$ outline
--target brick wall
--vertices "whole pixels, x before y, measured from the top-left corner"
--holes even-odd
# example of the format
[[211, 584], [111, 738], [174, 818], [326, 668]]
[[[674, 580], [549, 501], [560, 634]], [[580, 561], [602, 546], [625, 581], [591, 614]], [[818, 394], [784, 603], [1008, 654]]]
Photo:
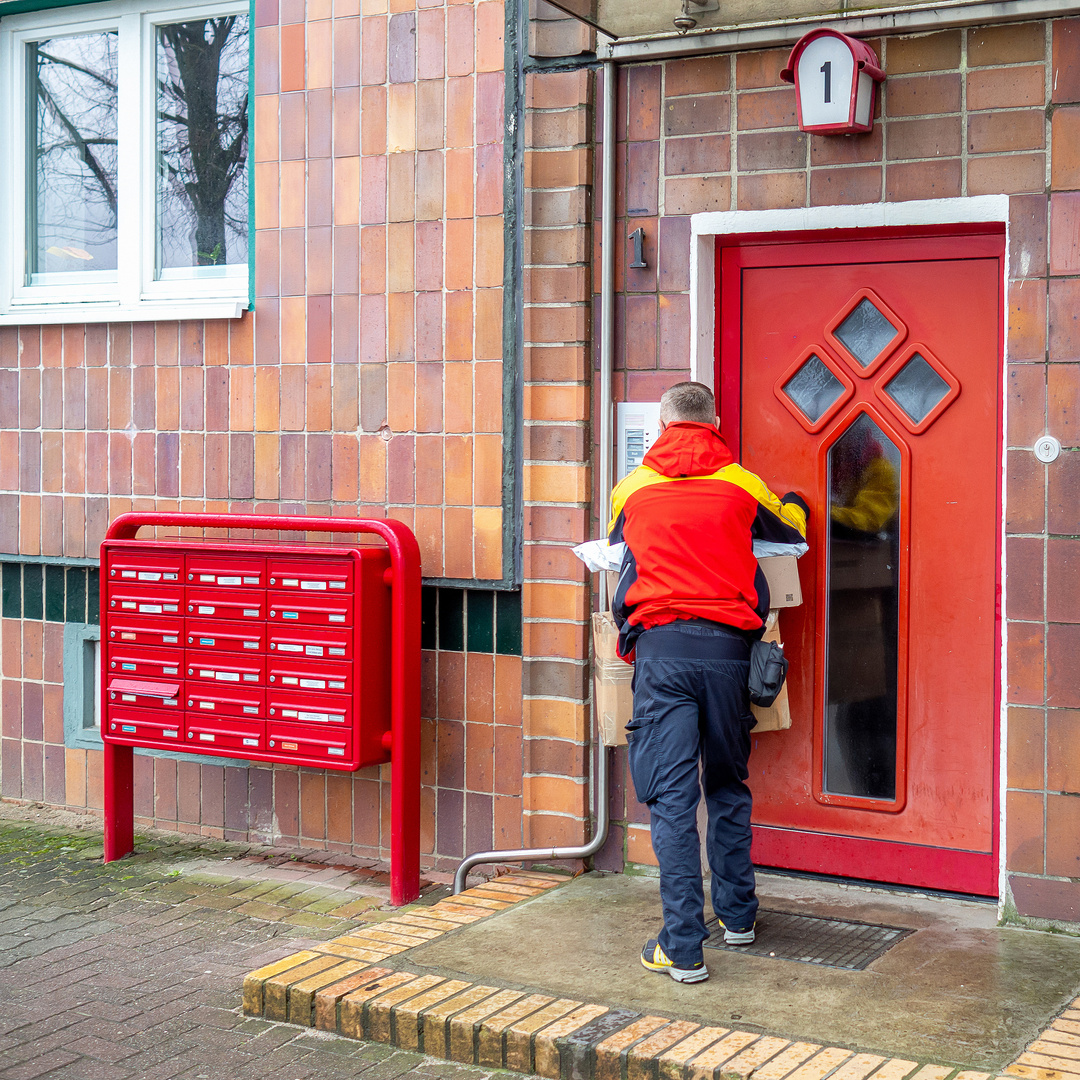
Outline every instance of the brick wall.
[[589, 73], [583, 71], [534, 73], [527, 75], [524, 177], [524, 252], [525, 586], [523, 591], [524, 639], [524, 705], [526, 843], [531, 846], [580, 844], [584, 839], [590, 802], [587, 782], [590, 730], [588, 649], [589, 590], [587, 572], [569, 549], [589, 536], [591, 520], [589, 323], [590, 269], [591, 94]]
[[[504, 358], [504, 7], [501, 1], [381, 0], [258, 0], [254, 36], [255, 311], [235, 321], [0, 328], [0, 551], [43, 560], [95, 556], [109, 519], [127, 510], [391, 515], [412, 526], [420, 543], [425, 579], [443, 582], [438, 594], [426, 589], [423, 688], [423, 850], [426, 864], [450, 869], [469, 850], [521, 846], [523, 800], [540, 810], [563, 792], [547, 759], [568, 778], [575, 767], [537, 746], [536, 780], [522, 781], [522, 592], [513, 588], [513, 547], [504, 543], [504, 507], [514, 506], [513, 441], [504, 437], [504, 416], [516, 408], [517, 354]], [[388, 769], [348, 774], [138, 756], [136, 762], [138, 820], [176, 829], [328, 847], [374, 856], [387, 854]], [[96, 810], [101, 806], [101, 753], [63, 747], [62, 625], [4, 594], [2, 794]], [[563, 572], [562, 549], [546, 550], [551, 531], [539, 524], [530, 534], [539, 587], [526, 590], [526, 647], [547, 659], [568, 646], [580, 666], [582, 650], [546, 624], [554, 605], [546, 587]], [[530, 407], [540, 417], [573, 415], [588, 392], [582, 378], [568, 400], [539, 389]], [[563, 496], [537, 474], [530, 495], [539, 508]], [[563, 692], [533, 677], [533, 694]], [[574, 738], [583, 739], [579, 691]]]
[[[655, 401], [668, 384], [688, 375], [689, 214], [702, 211], [766, 209], [1006, 193], [1010, 197], [1009, 384], [1007, 445], [1008, 721], [1007, 861], [1016, 908], [1026, 916], [1080, 920], [1080, 681], [1074, 675], [1080, 617], [1078, 526], [1080, 349], [1074, 314], [1080, 306], [1080, 154], [1080, 20], [956, 30], [872, 41], [888, 74], [873, 133], [855, 138], [811, 137], [797, 130], [794, 89], [778, 80], [787, 49], [629, 66], [620, 72], [617, 129], [618, 144], [616, 398]], [[615, 823], [599, 864], [654, 863], [644, 811], [635, 801], [622, 750], [617, 751], [610, 809]], [[1066, 452], [1050, 467], [1038, 464], [1029, 447], [1046, 430], [1061, 437]], [[625, 236], [644, 227], [647, 269], [629, 270]], [[599, 281], [599, 245], [594, 250], [594, 283]]]

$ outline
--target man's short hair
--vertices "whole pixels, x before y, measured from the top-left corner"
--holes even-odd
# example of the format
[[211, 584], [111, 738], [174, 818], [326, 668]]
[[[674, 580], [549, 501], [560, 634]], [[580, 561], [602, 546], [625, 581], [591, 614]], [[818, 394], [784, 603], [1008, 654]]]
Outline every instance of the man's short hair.
[[702, 382], [684, 381], [669, 387], [660, 398], [660, 420], [666, 424], [682, 421], [687, 422], [714, 423], [716, 417], [714, 396], [712, 390]]

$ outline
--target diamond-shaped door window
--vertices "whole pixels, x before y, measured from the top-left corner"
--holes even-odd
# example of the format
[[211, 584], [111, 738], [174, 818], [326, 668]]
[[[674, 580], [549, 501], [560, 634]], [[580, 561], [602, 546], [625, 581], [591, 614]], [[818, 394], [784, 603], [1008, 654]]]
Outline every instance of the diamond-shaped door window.
[[833, 343], [841, 347], [844, 353], [854, 361], [855, 370], [862, 376], [870, 376], [905, 338], [907, 331], [903, 323], [872, 290], [864, 289], [857, 294], [827, 328], [827, 334]]
[[833, 405], [838, 401], [843, 392], [843, 385], [817, 355], [813, 353], [784, 386], [784, 391], [811, 423], [816, 424], [829, 409]]
[[801, 424], [810, 432], [819, 431], [827, 424], [854, 391], [854, 382], [843, 372], [843, 367], [820, 346], [815, 345], [805, 350], [774, 385], [774, 392]]
[[914, 433], [920, 434], [930, 426], [960, 393], [959, 383], [923, 345], [911, 344], [884, 375], [875, 389], [876, 393]]
[[921, 354], [916, 353], [885, 386], [885, 391], [915, 424], [920, 424], [949, 392], [949, 385], [930, 365]]

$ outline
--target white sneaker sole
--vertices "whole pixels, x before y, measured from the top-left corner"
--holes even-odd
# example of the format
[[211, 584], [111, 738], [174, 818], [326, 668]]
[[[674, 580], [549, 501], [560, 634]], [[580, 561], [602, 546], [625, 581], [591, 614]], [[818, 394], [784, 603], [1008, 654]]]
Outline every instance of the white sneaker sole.
[[682, 983], [695, 983], [707, 980], [709, 977], [709, 973], [707, 969], [703, 967], [700, 969], [682, 969], [670, 968], [666, 969], [669, 975], [676, 981]]
[[745, 932], [736, 932], [725, 929], [724, 938], [725, 943], [731, 945], [747, 945], [753, 943], [755, 939], [755, 931], [752, 929]]

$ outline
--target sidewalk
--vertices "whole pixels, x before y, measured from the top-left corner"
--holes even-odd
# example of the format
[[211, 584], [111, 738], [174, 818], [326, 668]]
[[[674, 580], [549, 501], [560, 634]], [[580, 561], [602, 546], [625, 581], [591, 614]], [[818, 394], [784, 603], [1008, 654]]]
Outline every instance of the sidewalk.
[[302, 863], [293, 854], [163, 834], [138, 835], [136, 856], [103, 866], [100, 820], [0, 803], [0, 1078], [19, 1080], [42, 1077], [78, 1080], [295, 1080], [363, 1077], [367, 1080], [388, 1080], [407, 1073], [423, 1080], [488, 1080], [497, 1073], [242, 1014], [241, 989], [245, 972], [394, 914], [380, 906], [390, 898], [385, 876], [369, 865], [321, 851]]
[[[658, 909], [655, 880], [626, 876], [505, 873], [454, 898], [441, 882], [428, 883], [419, 904], [389, 909], [389, 888], [378, 867], [330, 853], [284, 852], [162, 834], [138, 837], [136, 856], [103, 867], [96, 820], [0, 804], [0, 1078], [307, 1078], [417, 1076], [469, 1080], [492, 1077], [500, 1067], [565, 1080], [919, 1080], [1080, 1080], [1080, 978], [1080, 939], [995, 926], [995, 906], [761, 875], [760, 952], [707, 948], [710, 981], [688, 987], [641, 968], [637, 957], [642, 941], [656, 932]], [[826, 929], [842, 920], [885, 925], [886, 950], [861, 971], [780, 958], [783, 918], [814, 915]]]

